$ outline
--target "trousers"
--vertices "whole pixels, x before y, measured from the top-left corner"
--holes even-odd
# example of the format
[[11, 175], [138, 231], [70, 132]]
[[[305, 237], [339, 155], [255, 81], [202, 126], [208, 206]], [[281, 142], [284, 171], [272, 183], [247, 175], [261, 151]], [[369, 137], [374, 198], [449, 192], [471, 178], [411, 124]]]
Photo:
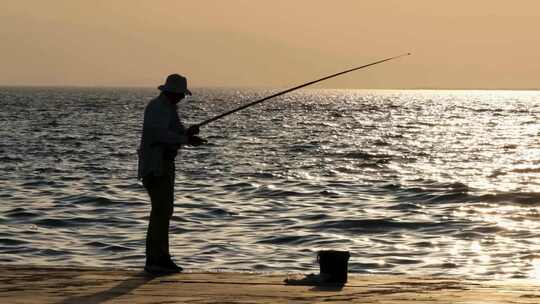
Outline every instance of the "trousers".
[[167, 170], [164, 170], [163, 175], [159, 176], [150, 175], [143, 178], [143, 184], [149, 194], [151, 202], [151, 209], [146, 239], [146, 263], [150, 264], [161, 260], [170, 258], [169, 245], [169, 224], [173, 214], [174, 206], [174, 182], [175, 178], [174, 167], [174, 162], [167, 164]]

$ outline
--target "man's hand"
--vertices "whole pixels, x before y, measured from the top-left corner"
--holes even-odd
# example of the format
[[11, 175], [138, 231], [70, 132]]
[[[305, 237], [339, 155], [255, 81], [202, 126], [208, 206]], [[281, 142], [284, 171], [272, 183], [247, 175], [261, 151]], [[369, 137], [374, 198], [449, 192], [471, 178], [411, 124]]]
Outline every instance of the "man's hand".
[[188, 137], [188, 145], [195, 146], [199, 146], [207, 143], [208, 142], [204, 139], [198, 136], [193, 135]]
[[198, 125], [193, 125], [191, 126], [187, 129], [186, 134], [189, 136], [193, 136], [199, 134], [200, 130]]

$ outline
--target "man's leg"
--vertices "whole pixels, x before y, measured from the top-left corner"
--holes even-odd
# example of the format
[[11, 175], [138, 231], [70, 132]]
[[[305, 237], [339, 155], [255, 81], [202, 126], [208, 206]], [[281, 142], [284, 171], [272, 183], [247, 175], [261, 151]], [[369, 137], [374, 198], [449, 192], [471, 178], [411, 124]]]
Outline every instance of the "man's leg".
[[168, 235], [170, 218], [172, 217], [174, 196], [173, 191], [174, 176], [166, 175], [165, 176], [151, 177], [144, 182], [151, 199], [152, 207], [150, 214], [149, 224], [147, 234], [146, 246], [147, 264], [154, 264], [169, 259], [169, 246]]

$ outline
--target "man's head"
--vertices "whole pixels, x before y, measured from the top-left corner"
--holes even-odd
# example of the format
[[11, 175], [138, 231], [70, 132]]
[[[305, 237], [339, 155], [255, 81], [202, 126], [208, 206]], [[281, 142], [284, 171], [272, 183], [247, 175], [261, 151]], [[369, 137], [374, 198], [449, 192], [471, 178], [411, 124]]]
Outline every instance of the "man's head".
[[164, 94], [169, 100], [172, 104], [176, 104], [185, 98], [186, 95], [183, 93], [178, 93], [163, 91], [162, 94]]
[[191, 91], [187, 87], [187, 79], [179, 74], [172, 74], [167, 77], [165, 84], [158, 87], [158, 89], [162, 91], [174, 104], [178, 103], [181, 100], [187, 95], [191, 95]]

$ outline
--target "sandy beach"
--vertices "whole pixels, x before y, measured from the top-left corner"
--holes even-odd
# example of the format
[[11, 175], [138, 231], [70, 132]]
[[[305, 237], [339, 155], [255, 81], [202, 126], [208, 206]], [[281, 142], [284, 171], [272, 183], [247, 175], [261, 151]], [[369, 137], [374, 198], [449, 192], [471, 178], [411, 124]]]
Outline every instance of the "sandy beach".
[[23, 266], [7, 266], [2, 271], [0, 282], [0, 303], [54, 303], [58, 304], [77, 303], [269, 303], [538, 303], [540, 299], [539, 282], [520, 280], [494, 281], [469, 281], [454, 279], [393, 276], [356, 275], [349, 276], [349, 281], [344, 287], [287, 285], [283, 281], [289, 275], [248, 273], [208, 272], [189, 271], [185, 273], [151, 278], [142, 271], [132, 270], [63, 268]]

